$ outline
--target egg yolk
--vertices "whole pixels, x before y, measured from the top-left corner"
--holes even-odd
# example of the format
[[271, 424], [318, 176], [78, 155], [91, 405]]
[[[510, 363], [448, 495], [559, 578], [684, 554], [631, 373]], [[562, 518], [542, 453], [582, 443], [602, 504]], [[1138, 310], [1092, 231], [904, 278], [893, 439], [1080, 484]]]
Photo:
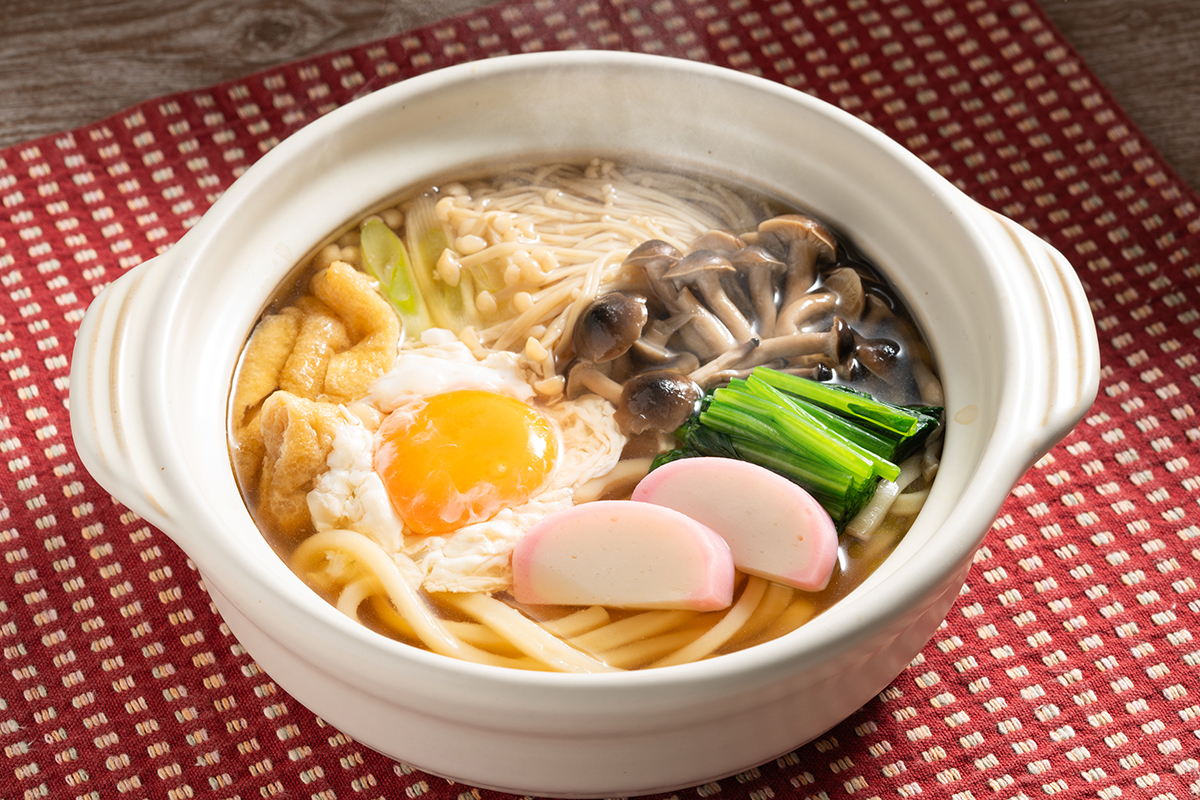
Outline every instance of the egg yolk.
[[379, 429], [374, 457], [375, 470], [383, 481], [395, 509], [409, 528], [420, 534], [444, 533], [489, 518], [503, 508], [522, 504], [545, 485], [556, 463], [558, 443], [550, 421], [534, 408], [516, 398], [481, 390], [461, 390], [431, 396], [397, 409], [386, 418]]

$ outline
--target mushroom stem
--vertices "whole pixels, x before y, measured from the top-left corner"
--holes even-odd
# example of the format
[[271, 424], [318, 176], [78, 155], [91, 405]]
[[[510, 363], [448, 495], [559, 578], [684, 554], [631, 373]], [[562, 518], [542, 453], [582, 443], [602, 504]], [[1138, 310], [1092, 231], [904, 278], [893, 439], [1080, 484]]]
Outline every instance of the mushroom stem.
[[831, 331], [815, 333], [795, 333], [774, 337], [763, 341], [758, 351], [753, 354], [752, 359], [756, 364], [776, 359], [790, 359], [815, 355], [824, 356], [833, 352], [836, 348], [836, 337]]
[[785, 278], [785, 283], [781, 307], [787, 307], [805, 295], [816, 281], [816, 249], [803, 243], [790, 248], [788, 255], [788, 271]]
[[837, 297], [831, 293], [825, 292], [817, 292], [804, 295], [794, 302], [784, 305], [779, 312], [775, 322], [774, 331], [775, 336], [789, 335], [797, 332], [808, 324], [835, 310], [837, 305]]
[[607, 400], [615, 403], [619, 402], [622, 389], [621, 385], [598, 371], [592, 371], [583, 376], [582, 383], [593, 392]]
[[593, 363], [585, 361], [579, 361], [569, 370], [567, 392], [568, 397], [574, 397], [581, 393], [581, 387], [611, 402], [615, 405], [620, 403], [623, 386], [598, 369]]
[[822, 260], [832, 261], [836, 258], [837, 244], [831, 231], [818, 221], [807, 216], [795, 214], [785, 214], [763, 221], [758, 227], [758, 233], [772, 238], [786, 248], [786, 260], [788, 267], [781, 307], [786, 307], [808, 292], [817, 279], [816, 264]]
[[831, 271], [824, 275], [819, 290], [804, 294], [791, 302], [786, 302], [781, 306], [776, 325], [776, 334], [792, 333], [802, 329], [828, 314], [834, 313], [852, 321], [860, 320], [865, 307], [865, 296], [861, 278], [854, 268], [842, 267]]
[[944, 396], [941, 382], [922, 359], [914, 359], [912, 363], [912, 372], [918, 386], [918, 390], [923, 404], [933, 406], [944, 406]]
[[760, 337], [774, 336], [777, 314], [776, 296], [778, 279], [786, 269], [786, 265], [777, 257], [764, 247], [756, 245], [748, 245], [732, 255], [730, 259], [737, 270], [746, 277], [751, 301], [757, 320], [757, 330]]
[[702, 360], [709, 359], [733, 347], [739, 343], [726, 326], [685, 287], [678, 294], [674, 302], [674, 310], [690, 315], [688, 322], [680, 329], [680, 333]]
[[748, 272], [748, 282], [752, 301], [758, 321], [758, 328], [761, 335], [770, 337], [774, 335], [777, 318], [777, 312], [774, 279], [771, 273], [765, 270], [755, 269]]
[[673, 335], [693, 318], [689, 312], [678, 312], [664, 320], [653, 319], [648, 322], [642, 333], [642, 340], [652, 345], [665, 346], [669, 338]]
[[764, 364], [779, 359], [786, 360], [792, 367], [810, 367], [820, 363], [832, 366], [841, 363], [852, 351], [854, 344], [853, 332], [841, 318], [835, 318], [833, 326], [827, 331], [815, 333], [800, 332], [764, 339], [743, 361], [737, 362], [737, 368]]
[[707, 304], [739, 343], [744, 343], [754, 338], [755, 334], [753, 327], [725, 292], [716, 276], [711, 276], [700, 284], [700, 288]]
[[[745, 362], [760, 345], [760, 340], [754, 338], [728, 350], [688, 374], [689, 378], [699, 385], [705, 388], [716, 381], [717, 376], [732, 369], [741, 368], [746, 369]], [[759, 364], [767, 362], [755, 362]]]
[[708, 307], [739, 343], [747, 341], [755, 336], [753, 328], [726, 292], [721, 280], [722, 275], [733, 274], [736, 270], [727, 258], [712, 250], [695, 250], [678, 261], [665, 275], [666, 280], [673, 281], [680, 292], [689, 287], [693, 287], [700, 293]]
[[[764, 364], [736, 369], [725, 369], [712, 373], [706, 377], [705, 382], [697, 384], [706, 389], [716, 386], [722, 386], [736, 379], [747, 379], [759, 365], [784, 371], [784, 361], [778, 360]], [[803, 373], [806, 378], [808, 373]]]
[[657, 369], [668, 369], [685, 373], [692, 371], [700, 366], [700, 360], [693, 354], [686, 351], [675, 351], [662, 344], [658, 344], [643, 337], [635, 342], [629, 352], [635, 356], [639, 362], [649, 365]]

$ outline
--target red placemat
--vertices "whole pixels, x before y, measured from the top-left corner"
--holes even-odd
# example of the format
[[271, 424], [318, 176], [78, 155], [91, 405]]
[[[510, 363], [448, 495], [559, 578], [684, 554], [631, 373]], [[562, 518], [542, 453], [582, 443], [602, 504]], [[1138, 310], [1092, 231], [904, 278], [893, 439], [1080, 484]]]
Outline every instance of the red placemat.
[[837, 103], [897, 139], [974, 197], [1040, 233], [1073, 261], [1087, 289], [1100, 333], [1103, 363], [1100, 398], [1082, 425], [1025, 476], [996, 520], [958, 603], [922, 654], [876, 699], [818, 740], [739, 776], [675, 793], [678, 798], [985, 798], [1182, 798], [1200, 793], [1200, 645], [1193, 637], [1200, 601], [1195, 575], [1200, 554], [1200, 426], [1197, 422], [1200, 219], [1196, 196], [1171, 172], [1034, 5], [1003, 0], [657, 0], [653, 2], [517, 0], [401, 35], [210, 88], [150, 101], [94, 125], [0, 151], [0, 358], [9, 380], [0, 393], [0, 459], [9, 467], [0, 484], [0, 638], [6, 675], [0, 683], [0, 796], [18, 798], [391, 798], [430, 795], [445, 800], [498, 795], [437, 779], [368, 751], [300, 706], [264, 675], [222, 624], [184, 554], [98, 488], [77, 464], [67, 420], [68, 368], [74, 332], [91, 297], [125, 270], [170, 246], [254, 158], [312, 119], [379, 86], [450, 63], [518, 51], [583, 47], [637, 50], [708, 61], [762, 75]]

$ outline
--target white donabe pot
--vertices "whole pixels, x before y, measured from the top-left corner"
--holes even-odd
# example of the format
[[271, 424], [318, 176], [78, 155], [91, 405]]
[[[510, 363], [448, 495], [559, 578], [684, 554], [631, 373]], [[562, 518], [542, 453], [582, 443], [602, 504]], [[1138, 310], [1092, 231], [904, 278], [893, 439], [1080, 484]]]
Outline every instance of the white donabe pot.
[[[429, 772], [478, 786], [525, 794], [601, 797], [665, 791], [724, 777], [787, 752], [837, 724], [887, 685], [927, 642], [957, 596], [974, 553], [1010, 489], [1030, 465], [1069, 431], [1094, 400], [1098, 379], [1098, 346], [1085, 298], [1070, 265], [1041, 239], [975, 203], [890, 139], [840, 110], [777, 83], [689, 61], [620, 53], [578, 51], [512, 56], [440, 70], [373, 93], [314, 122], [260, 158], [171, 250], [123, 275], [95, 300], [80, 329], [71, 374], [71, 421], [82, 463], [102, 486], [177, 542], [196, 564], [220, 613], [249, 652], [284, 690], [357, 741]], [[260, 536], [238, 493], [226, 443], [227, 402], [233, 369], [248, 332], [280, 280], [329, 233], [402, 189], [461, 168], [542, 155], [683, 161], [688, 165], [775, 190], [844, 231], [879, 263], [911, 306], [932, 344], [944, 382], [948, 424], [941, 472], [918, 520], [892, 556], [848, 599], [792, 634], [744, 651], [693, 664], [626, 674], [570, 675], [526, 672], [457, 661], [390, 641], [346, 619], [294, 576]]]

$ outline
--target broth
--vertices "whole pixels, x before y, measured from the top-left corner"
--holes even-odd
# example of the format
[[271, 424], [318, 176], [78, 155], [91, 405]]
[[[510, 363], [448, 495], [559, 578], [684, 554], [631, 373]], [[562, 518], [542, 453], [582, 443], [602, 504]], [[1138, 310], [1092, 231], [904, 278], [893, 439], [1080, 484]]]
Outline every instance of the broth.
[[[597, 160], [514, 167], [486, 177], [443, 182], [411, 191], [333, 235], [278, 294], [251, 334], [234, 380], [229, 427], [232, 465], [248, 507], [265, 538], [300, 578], [342, 612], [384, 635], [453, 657], [517, 668], [590, 672], [663, 666], [726, 616], [724, 611], [522, 605], [511, 597], [511, 549], [532, 523], [580, 502], [625, 498], [664, 452], [680, 453], [673, 432], [683, 418], [658, 419], [633, 408], [628, 387], [648, 376], [667, 374], [709, 392], [765, 367], [863, 391], [897, 406], [940, 407], [940, 387], [930, 352], [905, 306], [873, 263], [841, 236], [775, 198], [701, 175], [679, 174]], [[739, 572], [733, 605], [754, 606], [747, 622], [700, 656], [718, 655], [785, 635], [843, 598], [884, 560], [910, 526], [936, 473], [940, 431], [935, 431], [895, 479], [898, 497], [874, 517], [856, 507], [834, 513], [841, 532], [837, 562], [825, 589], [811, 593]], [[721, 280], [686, 285], [664, 269], [711, 253]], [[771, 272], [737, 272], [750, 257], [772, 261]], [[613, 325], [630, 313], [634, 331], [623, 345]], [[798, 243], [803, 224], [824, 244]], [[544, 432], [534, 459], [526, 433]], [[810, 246], [812, 264], [796, 253]]]

